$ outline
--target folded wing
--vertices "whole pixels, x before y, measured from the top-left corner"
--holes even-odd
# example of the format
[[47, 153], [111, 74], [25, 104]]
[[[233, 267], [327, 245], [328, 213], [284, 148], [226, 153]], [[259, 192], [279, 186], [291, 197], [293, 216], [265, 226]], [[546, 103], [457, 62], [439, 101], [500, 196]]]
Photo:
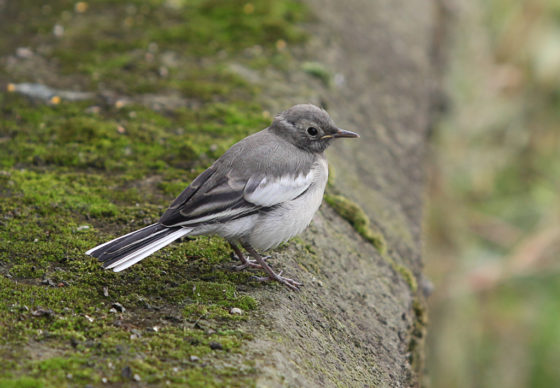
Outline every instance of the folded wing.
[[224, 222], [258, 212], [259, 210], [276, 206], [297, 197], [307, 190], [312, 183], [313, 175], [312, 170], [305, 174], [277, 176], [279, 177], [261, 175], [251, 176], [247, 179], [219, 173], [208, 172], [210, 169], [198, 177], [173, 203], [160, 220], [161, 224], [168, 226], [179, 226], [192, 227], [202, 224], [218, 222]]

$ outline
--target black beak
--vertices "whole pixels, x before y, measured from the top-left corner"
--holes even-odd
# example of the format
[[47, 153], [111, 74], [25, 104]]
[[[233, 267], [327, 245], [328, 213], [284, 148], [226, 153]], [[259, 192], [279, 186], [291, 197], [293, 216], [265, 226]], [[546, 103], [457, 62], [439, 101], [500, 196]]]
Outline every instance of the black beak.
[[344, 130], [340, 128], [338, 128], [338, 131], [333, 134], [333, 137], [336, 138], [359, 138], [360, 136], [356, 133], [346, 130]]

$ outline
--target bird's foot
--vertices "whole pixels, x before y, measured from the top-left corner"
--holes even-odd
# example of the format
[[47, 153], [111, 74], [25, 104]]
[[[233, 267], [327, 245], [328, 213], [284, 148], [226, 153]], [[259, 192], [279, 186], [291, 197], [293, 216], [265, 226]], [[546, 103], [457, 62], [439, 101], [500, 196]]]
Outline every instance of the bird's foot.
[[249, 243], [242, 243], [242, 245], [247, 251], [251, 256], [255, 258], [257, 264], [266, 272], [268, 276], [264, 277], [258, 277], [255, 279], [262, 281], [276, 281], [284, 285], [290, 289], [294, 291], [298, 291], [303, 284], [296, 281], [292, 279], [281, 276], [283, 271], [277, 273], [267, 264], [265, 260], [266, 258], [261, 256]]
[[257, 263], [253, 260], [248, 260], [248, 262], [239, 265], [235, 265], [231, 268], [236, 271], [241, 271], [248, 268], [254, 268], [261, 269], [262, 267]]
[[[239, 271], [243, 270], [247, 268], [254, 268], [261, 269], [263, 268], [260, 263], [256, 260], [252, 260], [247, 258], [235, 243], [230, 242], [230, 246], [232, 247], [233, 251], [231, 254], [232, 259], [241, 261], [240, 265], [233, 266], [233, 270]], [[263, 262], [271, 256], [266, 256], [262, 258]]]
[[299, 287], [303, 286], [303, 283], [301, 283], [295, 280], [281, 276], [283, 272], [284, 271], [280, 271], [278, 274], [274, 273], [272, 275], [261, 277], [253, 277], [258, 281], [264, 282], [273, 281], [277, 281], [282, 284], [283, 284], [289, 288], [294, 291], [300, 291]]
[[[243, 263], [232, 267], [235, 271], [239, 271], [243, 270], [247, 268], [251, 268], [262, 269], [263, 267], [255, 260], [244, 258], [244, 260], [240, 259], [234, 254], [231, 256], [235, 259], [238, 259]], [[263, 260], [270, 258], [270, 256], [266, 256], [262, 258], [264, 259]]]

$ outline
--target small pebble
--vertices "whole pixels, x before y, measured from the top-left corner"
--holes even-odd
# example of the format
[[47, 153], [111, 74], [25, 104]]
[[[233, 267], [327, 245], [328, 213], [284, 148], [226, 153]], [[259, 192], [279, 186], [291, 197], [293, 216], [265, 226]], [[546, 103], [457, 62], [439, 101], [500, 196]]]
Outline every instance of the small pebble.
[[138, 382], [141, 381], [141, 378], [139, 374], [134, 374], [133, 379]]
[[103, 294], [106, 298], [107, 297], [109, 296], [108, 291], [108, 287], [106, 286], [104, 287], [103, 288]]
[[193, 362], [198, 362], [200, 360], [199, 357], [195, 356], [196, 355], [191, 355], [190, 357], [190, 361]]
[[64, 28], [62, 25], [58, 24], [56, 24], [53, 28], [53, 34], [57, 37], [62, 37], [64, 34]]
[[39, 308], [31, 312], [32, 315], [37, 317], [46, 316], [50, 317], [51, 316], [54, 314], [52, 310], [51, 309], [47, 309]]
[[33, 52], [30, 48], [26, 47], [20, 47], [16, 49], [16, 56], [27, 59], [32, 57], [33, 56]]
[[126, 311], [125, 307], [121, 304], [117, 302], [113, 302], [115, 303], [112, 303], [112, 307], [116, 309], [116, 310], [120, 312], [124, 312]]
[[209, 347], [214, 350], [221, 350], [223, 349], [223, 345], [222, 344], [218, 342], [213, 341], [209, 343]]
[[51, 286], [56, 286], [56, 284], [52, 279], [46, 278], [41, 281], [41, 284]]
[[229, 313], [233, 315], [241, 315], [243, 314], [243, 310], [239, 309], [241, 308], [234, 307], [230, 309]]
[[104, 383], [107, 383], [108, 381], [109, 380], [105, 377], [104, 377], [100, 380]]
[[323, 282], [320, 280], [314, 277], [313, 277], [312, 281], [318, 285], [319, 287], [323, 287]]

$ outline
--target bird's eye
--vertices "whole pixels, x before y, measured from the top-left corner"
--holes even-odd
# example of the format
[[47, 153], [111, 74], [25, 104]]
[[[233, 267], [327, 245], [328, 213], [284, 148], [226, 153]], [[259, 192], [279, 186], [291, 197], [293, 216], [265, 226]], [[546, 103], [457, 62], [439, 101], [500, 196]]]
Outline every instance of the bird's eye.
[[311, 127], [307, 128], [307, 133], [312, 136], [316, 136], [318, 134], [318, 130], [314, 127]]

